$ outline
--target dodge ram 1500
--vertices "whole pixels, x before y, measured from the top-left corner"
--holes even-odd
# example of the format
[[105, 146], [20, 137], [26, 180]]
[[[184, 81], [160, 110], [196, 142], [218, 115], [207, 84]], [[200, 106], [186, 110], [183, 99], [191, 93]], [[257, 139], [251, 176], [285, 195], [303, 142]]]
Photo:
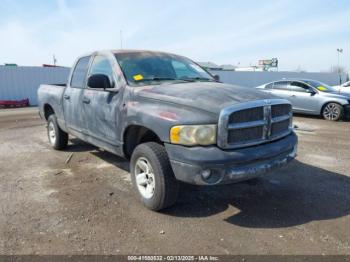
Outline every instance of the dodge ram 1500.
[[291, 103], [255, 89], [245, 88], [222, 83], [197, 64], [185, 57], [167, 53], [137, 50], [116, 50], [95, 52], [79, 57], [73, 67], [66, 85], [41, 85], [38, 91], [39, 110], [41, 115], [47, 122], [48, 139], [53, 148], [60, 150], [67, 146], [69, 134], [117, 155], [130, 159], [130, 170], [133, 184], [140, 199], [148, 209], [159, 210], [174, 204], [178, 195], [179, 181], [199, 185], [213, 185], [236, 182], [256, 177], [287, 163], [296, 156], [297, 136], [293, 133]]

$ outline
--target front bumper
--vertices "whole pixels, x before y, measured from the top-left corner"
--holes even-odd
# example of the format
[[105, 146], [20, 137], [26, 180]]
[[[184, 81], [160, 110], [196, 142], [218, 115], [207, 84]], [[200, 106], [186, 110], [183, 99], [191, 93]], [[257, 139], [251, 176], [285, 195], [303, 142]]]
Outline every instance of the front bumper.
[[293, 133], [279, 140], [269, 143], [241, 149], [225, 151], [215, 146], [205, 147], [188, 147], [170, 144], [165, 144], [166, 149], [169, 156], [174, 173], [177, 179], [191, 184], [202, 185], [210, 185], [232, 183], [256, 177], [276, 168], [284, 165], [295, 158], [298, 140], [296, 135]]
[[350, 119], [350, 104], [346, 105], [344, 107], [344, 116], [346, 119]]

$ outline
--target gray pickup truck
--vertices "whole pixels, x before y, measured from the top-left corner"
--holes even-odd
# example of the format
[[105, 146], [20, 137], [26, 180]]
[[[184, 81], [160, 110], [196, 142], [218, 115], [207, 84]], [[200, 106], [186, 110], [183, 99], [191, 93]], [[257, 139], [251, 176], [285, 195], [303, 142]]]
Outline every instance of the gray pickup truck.
[[148, 209], [159, 210], [176, 203], [179, 181], [199, 185], [213, 185], [236, 182], [256, 177], [285, 164], [296, 157], [297, 137], [293, 131], [291, 105], [287, 100], [279, 99], [258, 90], [246, 88], [220, 83], [218, 79], [187, 58], [169, 53], [131, 50], [95, 52], [78, 58], [71, 71], [67, 85], [41, 85], [38, 91], [38, 97], [40, 114], [47, 122], [47, 129], [49, 141], [54, 148], [60, 150], [67, 146], [69, 134], [117, 155], [130, 159], [130, 170], [133, 184], [140, 199]]

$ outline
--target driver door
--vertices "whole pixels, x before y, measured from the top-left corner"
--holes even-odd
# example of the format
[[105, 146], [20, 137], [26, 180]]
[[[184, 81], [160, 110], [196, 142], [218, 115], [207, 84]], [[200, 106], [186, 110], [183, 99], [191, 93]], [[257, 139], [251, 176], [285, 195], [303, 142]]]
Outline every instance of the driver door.
[[306, 113], [318, 113], [318, 109], [319, 109], [317, 96], [318, 96], [317, 92], [315, 91], [309, 86], [304, 83], [297, 81], [291, 81], [290, 84], [289, 88], [290, 92], [290, 100], [295, 111]]
[[94, 139], [113, 145], [119, 145], [117, 133], [118, 114], [121, 101], [121, 95], [118, 91], [117, 84], [117, 79], [115, 79], [115, 75], [108, 57], [100, 55], [96, 55], [93, 59], [88, 76], [89, 77], [96, 74], [102, 74], [108, 76], [112, 87], [113, 85], [116, 90], [95, 89], [88, 86], [84, 89], [83, 98], [83, 111], [85, 118], [85, 124], [88, 135]]

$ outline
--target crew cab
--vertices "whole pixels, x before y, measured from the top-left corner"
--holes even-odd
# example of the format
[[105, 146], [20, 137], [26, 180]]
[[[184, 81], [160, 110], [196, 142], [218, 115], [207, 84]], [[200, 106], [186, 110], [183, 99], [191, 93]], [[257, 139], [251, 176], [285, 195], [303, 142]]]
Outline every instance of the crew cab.
[[38, 91], [39, 110], [41, 117], [47, 121], [47, 131], [50, 144], [57, 150], [63, 150], [68, 144], [68, 137], [71, 135], [112, 153], [130, 159], [130, 171], [133, 184], [139, 198], [146, 207], [152, 210], [160, 210], [174, 204], [178, 195], [179, 181], [199, 185], [213, 185], [236, 182], [253, 178], [267, 173], [271, 170], [286, 164], [296, 156], [297, 137], [293, 131], [291, 104], [286, 100], [277, 98], [262, 91], [221, 83], [209, 73], [191, 60], [182, 56], [161, 52], [137, 50], [112, 50], [95, 52], [79, 57], [75, 62], [66, 85], [41, 85]]

